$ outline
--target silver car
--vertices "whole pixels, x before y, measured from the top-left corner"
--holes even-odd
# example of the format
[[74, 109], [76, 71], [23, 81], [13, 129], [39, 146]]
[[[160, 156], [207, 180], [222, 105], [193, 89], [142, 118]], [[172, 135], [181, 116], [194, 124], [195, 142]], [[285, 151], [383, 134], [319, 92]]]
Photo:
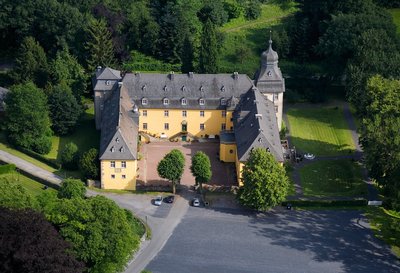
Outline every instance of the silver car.
[[157, 196], [154, 201], [154, 205], [159, 206], [162, 204], [162, 200], [163, 200], [162, 196]]
[[192, 202], [192, 205], [195, 207], [199, 207], [200, 205], [200, 200], [198, 198], [194, 198]]

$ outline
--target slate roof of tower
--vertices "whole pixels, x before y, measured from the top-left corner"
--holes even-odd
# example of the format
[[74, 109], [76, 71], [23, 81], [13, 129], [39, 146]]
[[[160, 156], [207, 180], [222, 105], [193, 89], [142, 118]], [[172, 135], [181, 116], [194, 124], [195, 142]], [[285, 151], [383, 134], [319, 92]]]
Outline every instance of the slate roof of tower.
[[133, 105], [130, 100], [126, 88], [118, 88], [114, 92], [110, 99], [106, 101], [103, 112], [102, 119], [102, 125], [100, 145], [100, 159], [103, 160], [133, 160], [137, 159], [137, 142], [138, 130], [137, 117], [137, 113], [133, 113]]
[[[128, 89], [130, 98], [141, 108], [178, 109], [226, 109], [229, 100], [233, 97], [239, 98], [245, 92], [253, 86], [253, 82], [246, 74], [165, 74], [127, 73], [123, 79], [123, 85]], [[164, 97], [169, 99], [169, 104], [164, 106], [163, 102]], [[142, 98], [147, 98], [148, 105], [142, 105]], [[181, 99], [187, 99], [187, 104], [182, 106]], [[205, 105], [200, 105], [199, 100], [204, 99]], [[221, 104], [221, 99], [225, 99], [226, 105]]]
[[243, 162], [247, 161], [251, 150], [254, 148], [260, 148], [269, 149], [277, 161], [283, 162], [283, 153], [280, 141], [278, 126], [275, 113], [274, 104], [263, 96], [256, 87], [246, 93], [242, 98], [242, 100], [233, 114], [234, 129], [237, 148], [237, 154], [239, 161]]

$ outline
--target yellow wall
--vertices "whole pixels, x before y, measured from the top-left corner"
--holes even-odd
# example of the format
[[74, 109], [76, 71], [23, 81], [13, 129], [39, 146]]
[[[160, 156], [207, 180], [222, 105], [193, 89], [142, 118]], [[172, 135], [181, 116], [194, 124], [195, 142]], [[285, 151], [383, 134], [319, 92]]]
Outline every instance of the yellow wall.
[[[222, 117], [222, 110], [204, 110], [204, 117], [200, 117], [200, 110], [187, 110], [187, 116], [183, 118], [182, 113], [183, 109], [140, 109], [139, 126], [139, 130], [142, 131], [159, 136], [163, 133], [169, 138], [181, 132], [182, 126], [182, 121], [187, 121], [187, 132], [197, 137], [205, 137], [205, 135], [219, 135], [221, 130], [221, 126], [224, 122], [226, 125], [226, 130], [230, 130], [233, 125], [231, 119], [232, 115], [232, 111], [227, 111], [226, 117]], [[169, 117], [164, 116], [164, 110], [169, 110]], [[169, 123], [169, 130], [164, 129], [164, 124]], [[143, 124], [147, 122], [147, 130], [143, 129]], [[204, 123], [204, 130], [200, 130], [200, 124]], [[147, 111], [147, 116], [143, 116], [143, 110]]]
[[[115, 168], [111, 167], [111, 160], [101, 160], [101, 189], [115, 189], [136, 190], [136, 182], [137, 164], [137, 160], [126, 160], [126, 168], [121, 168], [121, 162], [124, 160], [115, 160]], [[122, 174], [126, 176], [125, 178], [122, 178]], [[113, 174], [116, 178], [111, 178]]]
[[236, 158], [236, 144], [220, 144], [220, 160], [224, 162], [235, 162]]
[[236, 165], [236, 172], [238, 181], [237, 181], [239, 186], [243, 186], [243, 183], [241, 179], [242, 175], [242, 171], [244, 166], [244, 163], [240, 162], [236, 156], [235, 167]]

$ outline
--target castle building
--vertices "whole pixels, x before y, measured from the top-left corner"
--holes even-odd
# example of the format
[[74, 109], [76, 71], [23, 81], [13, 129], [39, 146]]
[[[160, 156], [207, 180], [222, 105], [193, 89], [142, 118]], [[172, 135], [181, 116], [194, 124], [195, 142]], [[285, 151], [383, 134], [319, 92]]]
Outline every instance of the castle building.
[[95, 104], [95, 114], [96, 128], [101, 130], [100, 150], [101, 174], [101, 187], [105, 189], [136, 189], [138, 142], [148, 140], [151, 136], [163, 139], [177, 139], [184, 141], [202, 138], [220, 138], [220, 160], [226, 162], [235, 162], [239, 184], [241, 171], [247, 160], [252, 148], [264, 148], [271, 152], [278, 162], [283, 162], [283, 154], [279, 136], [279, 130], [282, 122], [283, 96], [285, 89], [284, 79], [278, 66], [278, 55], [272, 48], [272, 41], [270, 40], [268, 50], [262, 53], [260, 66], [253, 81], [246, 74], [197, 74], [193, 73], [183, 74], [126, 73], [123, 77], [119, 71], [109, 68], [98, 68], [93, 80]]

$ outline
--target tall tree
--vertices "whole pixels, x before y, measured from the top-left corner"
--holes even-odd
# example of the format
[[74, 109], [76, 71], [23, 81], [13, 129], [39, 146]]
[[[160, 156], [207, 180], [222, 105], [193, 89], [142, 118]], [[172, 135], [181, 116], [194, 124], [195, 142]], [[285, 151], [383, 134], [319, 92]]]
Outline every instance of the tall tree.
[[18, 55], [16, 59], [16, 64], [15, 68], [13, 72], [13, 77], [17, 83], [21, 83], [31, 81], [43, 88], [47, 82], [48, 78], [48, 66], [46, 54], [40, 44], [32, 37], [26, 37], [23, 41], [19, 50]]
[[172, 184], [172, 191], [175, 195], [176, 189], [176, 185], [179, 183], [183, 173], [185, 164], [185, 160], [184, 156], [181, 151], [177, 150], [178, 149], [174, 149], [166, 155], [158, 164], [157, 168], [158, 174], [161, 178], [168, 179]]
[[201, 43], [199, 61], [199, 69], [200, 73], [218, 73], [218, 56], [219, 48], [218, 41], [216, 35], [216, 28], [209, 18], [203, 26], [203, 30], [201, 39]]
[[242, 173], [243, 186], [239, 198], [240, 202], [246, 206], [263, 211], [277, 205], [284, 200], [288, 192], [289, 185], [289, 181], [284, 168], [274, 159], [273, 155], [266, 151], [265, 149], [258, 148], [251, 151], [249, 158], [244, 167]]
[[87, 34], [86, 48], [88, 53], [87, 65], [89, 71], [94, 71], [97, 66], [115, 66], [115, 56], [111, 33], [108, 29], [105, 21], [101, 19], [100, 20], [92, 19], [90, 22]]
[[193, 44], [190, 40], [189, 36], [186, 36], [183, 46], [181, 57], [182, 64], [181, 68], [181, 72], [184, 73], [193, 72], [194, 70], [194, 63], [193, 65], [194, 59], [194, 51]]
[[64, 147], [61, 152], [60, 160], [61, 160], [62, 167], [69, 170], [76, 170], [78, 167], [79, 155], [78, 148], [76, 144], [72, 142], [68, 142]]
[[82, 171], [84, 174], [85, 178], [96, 179], [99, 177], [99, 167], [98, 150], [94, 148], [93, 148], [83, 153], [79, 161], [79, 166]]
[[37, 88], [33, 83], [29, 82], [25, 84], [17, 85], [12, 87], [5, 101], [6, 105], [6, 116], [5, 127], [9, 141], [18, 146], [29, 149], [42, 154], [48, 153], [51, 149], [51, 140], [52, 132], [50, 128], [50, 122], [46, 96], [41, 89]]
[[67, 134], [72, 131], [75, 127], [79, 118], [82, 113], [82, 108], [77, 101], [68, 85], [64, 82], [54, 87], [48, 99], [48, 103], [50, 112], [50, 116], [52, 121], [52, 128], [56, 135], [63, 135]]
[[71, 249], [70, 244], [64, 241], [53, 226], [45, 219], [43, 215], [30, 209], [22, 210], [11, 210], [0, 206], [0, 242], [0, 271], [4, 273], [21, 272], [44, 273], [56, 273], [60, 272], [69, 273], [76, 273], [83, 272], [84, 268], [84, 264], [77, 261], [75, 257], [71, 254]]
[[200, 188], [200, 191], [202, 191], [202, 184], [210, 181], [212, 175], [211, 166], [211, 165], [209, 157], [203, 152], [199, 151], [192, 157], [192, 164], [190, 168], [191, 171], [195, 179], [196, 184], [199, 184]]

